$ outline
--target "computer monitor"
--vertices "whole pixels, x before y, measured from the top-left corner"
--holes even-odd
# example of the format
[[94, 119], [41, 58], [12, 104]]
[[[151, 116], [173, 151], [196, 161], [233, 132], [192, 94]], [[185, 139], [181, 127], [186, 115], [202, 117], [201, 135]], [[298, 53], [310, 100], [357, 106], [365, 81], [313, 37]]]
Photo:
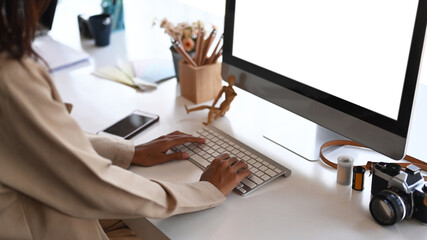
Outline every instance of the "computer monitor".
[[53, 21], [55, 13], [58, 0], [51, 0], [45, 11], [40, 18], [36, 35], [43, 35], [45, 34], [52, 29]]
[[[423, 48], [427, 17], [427, 0], [421, 0], [235, 0], [227, 0], [226, 5], [222, 75], [225, 80], [231, 74], [235, 75], [237, 86], [296, 114], [338, 134], [364, 145], [393, 159], [400, 159], [404, 156]], [[281, 128], [292, 127], [292, 123], [285, 121], [275, 132], [280, 132]], [[284, 136], [292, 141], [293, 136]]]

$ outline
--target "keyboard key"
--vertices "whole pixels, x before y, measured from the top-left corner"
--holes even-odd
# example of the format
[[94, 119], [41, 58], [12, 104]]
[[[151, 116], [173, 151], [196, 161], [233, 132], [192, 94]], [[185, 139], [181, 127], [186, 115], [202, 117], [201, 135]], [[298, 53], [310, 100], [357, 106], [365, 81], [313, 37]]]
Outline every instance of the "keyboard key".
[[242, 181], [242, 183], [243, 183], [250, 188], [253, 188], [257, 186], [258, 185], [248, 179], [246, 178], [245, 177]]
[[203, 158], [197, 155], [195, 155], [191, 156], [192, 159], [201, 165], [206, 168], [210, 163]]
[[261, 180], [262, 178], [265, 182], [266, 181], [270, 179], [270, 176], [265, 174], [261, 176]]
[[264, 172], [272, 177], [276, 175], [277, 173], [274, 171], [270, 169], [269, 169], [266, 171]]
[[239, 191], [243, 194], [247, 192], [246, 191], [244, 188], [239, 188], [238, 191]]
[[195, 154], [195, 152], [191, 150], [187, 150], [189, 151], [185, 151], [191, 156], [193, 154]]
[[253, 176], [248, 177], [249, 179], [259, 185], [260, 184], [264, 181], [262, 180], [256, 176], [255, 175], [251, 175]]
[[240, 151], [236, 149], [235, 149], [230, 152], [237, 156], [238, 153], [240, 153]]
[[179, 145], [175, 147], [177, 150], [181, 150], [184, 146], [183, 145]]

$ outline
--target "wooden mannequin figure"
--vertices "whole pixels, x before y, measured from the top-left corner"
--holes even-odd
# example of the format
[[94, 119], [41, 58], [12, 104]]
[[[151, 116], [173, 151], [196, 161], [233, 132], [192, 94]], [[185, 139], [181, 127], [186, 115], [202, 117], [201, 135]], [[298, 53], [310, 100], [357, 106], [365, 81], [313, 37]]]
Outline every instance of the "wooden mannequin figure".
[[[222, 116], [224, 116], [226, 112], [230, 109], [230, 105], [236, 95], [237, 95], [233, 88], [232, 88], [235, 82], [235, 76], [231, 74], [228, 78], [228, 86], [223, 86], [221, 90], [218, 94], [216, 98], [211, 106], [205, 105], [200, 106], [190, 109], [185, 105], [185, 108], [188, 114], [193, 111], [196, 111], [204, 109], [210, 109], [208, 114], [208, 118], [207, 122], [203, 122], [203, 124], [207, 126], [208, 125], [212, 122], [212, 117], [215, 120]], [[223, 93], [225, 93], [225, 100], [221, 103], [219, 107], [215, 107], [215, 106], [219, 100]]]

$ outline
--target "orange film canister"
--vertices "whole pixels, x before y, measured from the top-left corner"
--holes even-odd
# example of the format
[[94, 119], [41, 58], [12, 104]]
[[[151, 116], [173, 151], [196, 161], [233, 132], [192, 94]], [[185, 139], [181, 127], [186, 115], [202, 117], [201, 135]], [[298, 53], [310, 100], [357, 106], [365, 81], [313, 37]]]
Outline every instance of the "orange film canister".
[[[424, 192], [427, 193], [427, 183], [425, 183], [423, 189]], [[424, 204], [426, 208], [427, 206], [427, 195], [424, 199]]]
[[361, 191], [364, 189], [364, 180], [365, 168], [361, 166], [357, 166], [353, 168], [353, 176], [352, 187], [354, 190]]

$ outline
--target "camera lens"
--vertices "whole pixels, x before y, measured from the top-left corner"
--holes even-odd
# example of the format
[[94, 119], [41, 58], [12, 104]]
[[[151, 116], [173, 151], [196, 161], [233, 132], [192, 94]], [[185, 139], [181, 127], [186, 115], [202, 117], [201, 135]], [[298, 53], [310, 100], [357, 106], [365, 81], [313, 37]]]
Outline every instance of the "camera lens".
[[371, 214], [375, 220], [379, 223], [383, 225], [392, 225], [402, 220], [406, 217], [410, 207], [408, 203], [405, 196], [401, 196], [397, 193], [390, 190], [384, 190], [374, 195], [370, 203], [369, 207]]

